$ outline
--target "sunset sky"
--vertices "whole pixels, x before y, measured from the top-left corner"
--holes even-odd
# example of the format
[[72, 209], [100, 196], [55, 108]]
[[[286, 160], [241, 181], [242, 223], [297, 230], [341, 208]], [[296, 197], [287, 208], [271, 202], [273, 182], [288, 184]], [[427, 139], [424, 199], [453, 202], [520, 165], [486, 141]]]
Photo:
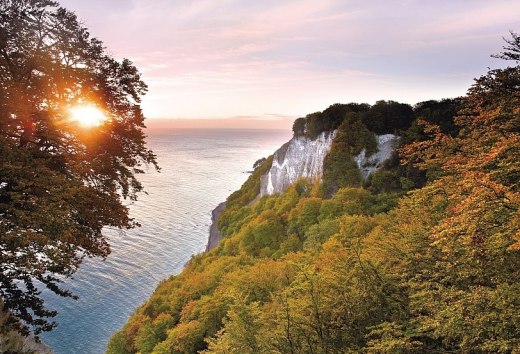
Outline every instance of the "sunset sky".
[[509, 30], [520, 31], [520, 1], [488, 0], [389, 1], [381, 0], [352, 1], [342, 0], [267, 0], [263, 1], [211, 0], [174, 1], [170, 0], [60, 0], [61, 5], [74, 11], [94, 36], [102, 40], [115, 58], [130, 58], [142, 73], [150, 91], [142, 102], [145, 115], [150, 118], [203, 119], [204, 124], [215, 118], [225, 118], [229, 121], [252, 120], [276, 125], [280, 118], [290, 121], [295, 117], [323, 109], [333, 103], [362, 102], [372, 103], [380, 99], [390, 99], [412, 104], [424, 100], [464, 95], [475, 76], [485, 73], [487, 67], [496, 67], [504, 64], [488, 55], [499, 52]]

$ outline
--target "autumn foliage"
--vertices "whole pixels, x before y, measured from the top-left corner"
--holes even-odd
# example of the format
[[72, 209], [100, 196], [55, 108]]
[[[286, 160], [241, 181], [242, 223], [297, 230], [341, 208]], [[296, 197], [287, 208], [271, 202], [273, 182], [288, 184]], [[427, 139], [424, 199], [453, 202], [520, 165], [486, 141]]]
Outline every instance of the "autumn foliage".
[[[445, 122], [437, 114], [436, 107], [450, 115], [451, 106], [430, 101], [417, 107], [425, 116], [414, 121], [403, 135], [407, 143], [400, 151], [404, 166], [415, 166], [423, 171], [424, 185], [407, 193], [355, 186], [342, 186], [328, 199], [310, 181], [300, 180], [281, 195], [266, 196], [252, 203], [237, 202], [230, 204], [219, 222], [225, 237], [215, 250], [194, 257], [181, 274], [163, 281], [149, 300], [137, 310], [126, 325], [114, 335], [108, 347], [108, 353], [485, 353], [520, 353], [520, 187], [520, 67], [516, 66], [492, 71], [477, 79], [460, 103], [455, 119]], [[520, 49], [517, 36], [513, 36], [505, 53]], [[301, 120], [295, 130], [302, 133]]]

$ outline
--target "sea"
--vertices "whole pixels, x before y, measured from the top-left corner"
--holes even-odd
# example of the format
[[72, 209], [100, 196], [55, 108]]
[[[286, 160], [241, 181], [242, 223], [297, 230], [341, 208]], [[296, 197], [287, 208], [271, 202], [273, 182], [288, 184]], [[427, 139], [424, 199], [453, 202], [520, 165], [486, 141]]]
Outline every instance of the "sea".
[[129, 205], [130, 215], [140, 223], [141, 227], [125, 231], [105, 230], [113, 252], [105, 259], [86, 259], [72, 278], [65, 280], [64, 286], [80, 297], [78, 301], [44, 293], [48, 308], [58, 311], [58, 315], [53, 319], [58, 323], [58, 327], [41, 335], [42, 340], [57, 354], [91, 354], [104, 353], [111, 335], [122, 327], [129, 317], [152, 293], [160, 281], [180, 272], [192, 255], [203, 252], [207, 243], [208, 231], [211, 221], [211, 211], [230, 194], [239, 188], [248, 177], [255, 161], [271, 154], [292, 136], [289, 130], [264, 130], [182, 129], [150, 133], [147, 139], [148, 146], [156, 153], [161, 169], [159, 173], [150, 165], [139, 178], [148, 193], [139, 195], [139, 200]]

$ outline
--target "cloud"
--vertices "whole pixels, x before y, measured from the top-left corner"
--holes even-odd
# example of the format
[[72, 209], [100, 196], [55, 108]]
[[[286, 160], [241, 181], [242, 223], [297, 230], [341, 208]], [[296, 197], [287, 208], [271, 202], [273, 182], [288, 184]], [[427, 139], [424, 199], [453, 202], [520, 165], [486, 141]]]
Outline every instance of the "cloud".
[[143, 104], [148, 116], [186, 117], [251, 115], [260, 116], [268, 110], [293, 116], [323, 109], [330, 103], [341, 101], [372, 102], [380, 98], [400, 99], [409, 102], [418, 99], [463, 94], [472, 79], [493, 63], [488, 55], [499, 50], [502, 44], [500, 37], [517, 24], [520, 17], [520, 3], [506, 0], [488, 1], [484, 0], [462, 1], [441, 0], [433, 2], [414, 0], [367, 0], [362, 2], [350, 0], [266, 0], [262, 1], [208, 0], [177, 1], [163, 0], [102, 1], [62, 0], [63, 5], [77, 11], [95, 35], [104, 41], [117, 58], [130, 57], [141, 70], [150, 90]]

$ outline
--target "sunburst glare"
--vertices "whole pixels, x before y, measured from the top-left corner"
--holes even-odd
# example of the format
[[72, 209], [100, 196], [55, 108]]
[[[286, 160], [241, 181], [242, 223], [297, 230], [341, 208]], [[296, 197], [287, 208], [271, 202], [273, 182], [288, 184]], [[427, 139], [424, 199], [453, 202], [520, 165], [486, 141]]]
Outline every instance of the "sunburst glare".
[[102, 124], [107, 118], [103, 111], [91, 104], [80, 105], [74, 106], [70, 108], [70, 116], [71, 120], [78, 123], [84, 127], [96, 127]]

